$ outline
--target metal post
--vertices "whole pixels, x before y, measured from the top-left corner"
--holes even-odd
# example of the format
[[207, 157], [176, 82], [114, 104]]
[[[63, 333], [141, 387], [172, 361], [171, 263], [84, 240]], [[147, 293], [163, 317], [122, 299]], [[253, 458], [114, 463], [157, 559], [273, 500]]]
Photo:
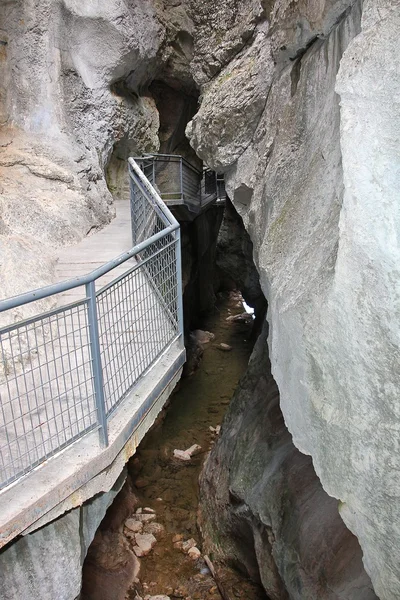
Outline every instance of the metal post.
[[180, 161], [180, 186], [181, 200], [184, 201], [183, 181], [183, 160], [181, 156], [179, 163]]
[[129, 168], [129, 175], [130, 197], [130, 216], [131, 224], [132, 242], [133, 246], [136, 245], [137, 241], [135, 213], [135, 193], [133, 187], [133, 177]]
[[153, 157], [152, 160], [152, 173], [153, 181], [151, 182], [154, 187], [156, 185], [155, 170], [155, 157]]
[[86, 284], [86, 294], [88, 301], [88, 313], [92, 370], [93, 368], [94, 388], [98, 423], [100, 427], [99, 432], [100, 443], [102, 447], [108, 447], [108, 436], [104, 394], [102, 368], [101, 361], [99, 337], [96, 297], [95, 282], [93, 281]]
[[176, 262], [177, 293], [177, 307], [178, 325], [179, 331], [181, 338], [181, 345], [183, 348], [184, 340], [184, 325], [183, 302], [182, 279], [181, 250], [180, 228], [175, 233]]

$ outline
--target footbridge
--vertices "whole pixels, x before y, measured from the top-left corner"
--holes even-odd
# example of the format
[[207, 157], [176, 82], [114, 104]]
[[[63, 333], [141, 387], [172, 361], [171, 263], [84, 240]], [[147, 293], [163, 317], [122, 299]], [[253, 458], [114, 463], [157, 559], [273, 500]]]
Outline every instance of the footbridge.
[[194, 218], [212, 204], [224, 204], [226, 199], [225, 183], [223, 174], [211, 170], [207, 168], [200, 169], [185, 158], [179, 155], [163, 154], [147, 154], [135, 159], [137, 163], [153, 186], [157, 189], [162, 199], [168, 206], [176, 209], [180, 207], [186, 209], [185, 211], [179, 210], [180, 219], [190, 220]]
[[[20, 534], [29, 533], [102, 491], [108, 491], [152, 423], [179, 378], [184, 361], [180, 233], [179, 224], [134, 160], [129, 158], [130, 202], [117, 204], [117, 218], [101, 232], [87, 238], [75, 248], [69, 248], [62, 254], [58, 269], [59, 282], [0, 302], [0, 339], [0, 548]], [[122, 239], [130, 239], [132, 248], [99, 264], [99, 258], [108, 259], [108, 253], [117, 251]]]

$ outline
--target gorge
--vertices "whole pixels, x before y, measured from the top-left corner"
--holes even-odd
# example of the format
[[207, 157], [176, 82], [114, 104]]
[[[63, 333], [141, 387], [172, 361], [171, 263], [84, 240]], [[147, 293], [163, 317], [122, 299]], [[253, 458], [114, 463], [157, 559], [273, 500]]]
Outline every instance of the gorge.
[[[398, 0], [188, 0], [95, 0], [3, 0], [0, 8], [0, 288], [4, 299], [54, 282], [59, 253], [105, 227], [115, 216], [115, 200], [127, 193], [126, 160], [150, 152], [178, 154], [224, 174], [228, 197], [224, 210], [214, 205], [190, 222], [175, 212], [181, 222], [186, 343], [190, 350], [190, 333], [214, 306], [217, 292], [237, 288], [256, 312], [253, 355], [227, 409], [222, 429], [201, 472], [199, 521], [204, 549], [220, 568], [235, 568], [262, 588], [270, 600], [397, 600], [400, 596], [399, 412], [399, 265], [400, 6]], [[94, 499], [83, 498], [36, 530], [15, 538], [0, 551], [0, 597], [75, 600], [79, 595], [84, 558], [109, 505], [123, 485], [123, 475], [108, 479]], [[33, 316], [29, 304], [14, 311], [13, 321]], [[60, 559], [64, 553], [75, 557], [68, 565]], [[49, 310], [49, 302], [43, 299], [40, 310]], [[0, 326], [8, 325], [0, 312]]]

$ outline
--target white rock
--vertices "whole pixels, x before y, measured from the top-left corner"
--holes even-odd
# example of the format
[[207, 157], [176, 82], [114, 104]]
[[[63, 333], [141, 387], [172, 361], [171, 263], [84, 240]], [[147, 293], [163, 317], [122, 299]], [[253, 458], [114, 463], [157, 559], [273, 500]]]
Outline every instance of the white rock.
[[135, 535], [136, 546], [132, 547], [137, 556], [144, 556], [148, 554], [153, 548], [157, 541], [153, 534], [141, 534], [139, 533]]
[[143, 528], [143, 523], [134, 518], [130, 518], [125, 521], [125, 528], [134, 533], [141, 533]]
[[201, 554], [200, 550], [195, 546], [191, 548], [190, 548], [188, 552], [188, 556], [194, 560], [197, 560], [199, 557], [200, 559]]
[[190, 538], [190, 539], [182, 543], [182, 550], [187, 553], [190, 549], [196, 546], [197, 542], [192, 538]]
[[217, 435], [219, 435], [221, 428], [221, 426], [219, 425], [215, 427], [215, 428], [211, 426], [210, 425], [209, 430], [213, 433]]
[[141, 513], [143, 514], [139, 514], [135, 515], [135, 519], [143, 523], [147, 523], [156, 519], [156, 515], [154, 514], [149, 514]]
[[195, 444], [186, 450], [184, 451], [191, 457], [200, 452], [201, 450], [201, 446], [197, 444]]
[[184, 451], [177, 449], [176, 448], [173, 452], [174, 457], [180, 460], [185, 461], [190, 461], [191, 457]]
[[185, 461], [189, 461], [193, 455], [197, 454], [201, 450], [201, 446], [197, 445], [199, 444], [194, 444], [189, 448], [183, 451], [184, 450], [175, 449], [173, 453], [174, 457], [180, 460]]

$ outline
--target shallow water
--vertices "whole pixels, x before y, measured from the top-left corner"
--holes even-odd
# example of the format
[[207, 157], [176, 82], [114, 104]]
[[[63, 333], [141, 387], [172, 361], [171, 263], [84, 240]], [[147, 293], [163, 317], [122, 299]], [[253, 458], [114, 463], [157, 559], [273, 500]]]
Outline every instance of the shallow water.
[[[204, 353], [198, 369], [190, 377], [182, 378], [168, 405], [140, 445], [135, 455], [128, 464], [128, 480], [120, 495], [109, 510], [97, 534], [88, 556], [87, 566], [84, 570], [83, 598], [89, 600], [109, 599], [109, 589], [115, 594], [115, 598], [135, 599], [138, 595], [143, 598], [147, 595], [167, 594], [172, 599], [220, 600], [221, 597], [202, 557], [195, 562], [172, 543], [174, 536], [181, 535], [185, 541], [193, 537], [201, 551], [201, 539], [196, 525], [199, 496], [198, 480], [203, 462], [217, 436], [209, 428], [220, 425], [239, 380], [246, 370], [253, 344], [250, 340], [253, 320], [234, 322], [225, 320], [231, 315], [243, 313], [240, 294], [233, 293], [220, 298], [214, 313], [205, 318], [200, 328], [214, 333], [215, 338], [204, 346]], [[129, 562], [132, 563], [132, 552], [122, 548], [128, 544], [122, 533], [124, 521], [135, 512], [136, 507], [149, 507], [156, 511], [156, 521], [166, 529], [150, 553], [140, 559], [140, 570], [137, 582], [128, 589], [124, 587], [124, 578], [128, 581]], [[240, 578], [232, 577], [229, 597], [247, 599], [259, 597], [257, 593], [253, 596]], [[184, 450], [197, 443], [202, 450], [187, 463], [173, 457], [174, 449]], [[232, 347], [231, 351], [223, 351], [218, 347], [222, 342]]]
[[[188, 591], [193, 598], [208, 597], [199, 594], [206, 587], [210, 588], [210, 579], [205, 576], [207, 571], [201, 561], [197, 565], [181, 551], [173, 547], [172, 539], [175, 534], [182, 534], [184, 539], [193, 538], [201, 545], [196, 523], [198, 504], [198, 480], [202, 463], [216, 436], [209, 428], [219, 426], [239, 380], [246, 368], [253, 344], [250, 340], [252, 323], [236, 322], [227, 322], [226, 318], [233, 314], [243, 313], [243, 307], [237, 294], [232, 294], [219, 302], [214, 314], [207, 317], [201, 328], [214, 333], [215, 339], [204, 345], [204, 353], [198, 370], [191, 376], [181, 380], [179, 388], [172, 397], [164, 418], [148, 433], [139, 448], [135, 464], [141, 467], [136, 483], [143, 486], [137, 492], [141, 506], [153, 507], [157, 513], [157, 521], [165, 527], [166, 534], [149, 555], [141, 560], [140, 581], [146, 584], [156, 583], [149, 588], [151, 594], [169, 593], [183, 587], [182, 592]], [[174, 449], [184, 450], [195, 443], [201, 445], [202, 451], [187, 464], [173, 458]], [[232, 351], [223, 351], [217, 347], [221, 342], [232, 347]], [[192, 591], [196, 584], [201, 590]]]

